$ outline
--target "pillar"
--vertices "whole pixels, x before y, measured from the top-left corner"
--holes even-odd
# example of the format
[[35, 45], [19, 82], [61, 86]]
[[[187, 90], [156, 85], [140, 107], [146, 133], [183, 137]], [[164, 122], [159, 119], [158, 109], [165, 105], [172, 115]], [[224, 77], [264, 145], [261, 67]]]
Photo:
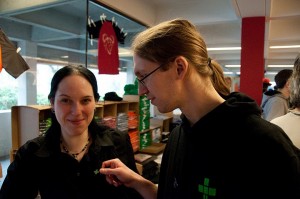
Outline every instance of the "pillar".
[[252, 98], [260, 105], [262, 97], [262, 81], [264, 74], [264, 45], [265, 23], [265, 17], [250, 17], [246, 18], [243, 18], [242, 21], [241, 48], [242, 46], [241, 53], [241, 63], [240, 86], [240, 91], [246, 94]]

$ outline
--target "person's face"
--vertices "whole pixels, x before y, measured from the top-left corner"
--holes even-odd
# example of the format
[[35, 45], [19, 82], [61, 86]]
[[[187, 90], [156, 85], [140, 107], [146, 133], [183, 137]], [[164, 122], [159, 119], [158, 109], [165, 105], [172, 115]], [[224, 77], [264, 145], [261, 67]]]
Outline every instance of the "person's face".
[[[162, 66], [157, 63], [149, 61], [138, 56], [134, 54], [133, 60], [134, 58], [134, 72], [138, 79], [143, 81], [139, 81], [139, 95], [146, 95], [147, 99], [151, 100], [151, 103], [156, 106], [160, 112], [164, 113], [172, 111], [177, 107], [174, 108], [172, 104], [172, 100], [174, 100], [175, 94], [174, 96], [175, 86], [174, 78], [173, 74], [174, 72], [172, 67], [166, 71], [161, 70], [159, 67]], [[172, 64], [172, 62], [168, 63], [162, 63], [165, 64]]]
[[96, 103], [94, 99], [94, 96], [91, 84], [83, 77], [78, 75], [71, 75], [66, 77], [59, 83], [58, 88], [55, 95], [54, 101], [52, 101], [52, 105], [55, 112], [56, 117], [61, 127], [62, 134], [70, 136], [81, 134], [88, 131], [88, 126], [91, 122], [94, 115], [94, 111]]

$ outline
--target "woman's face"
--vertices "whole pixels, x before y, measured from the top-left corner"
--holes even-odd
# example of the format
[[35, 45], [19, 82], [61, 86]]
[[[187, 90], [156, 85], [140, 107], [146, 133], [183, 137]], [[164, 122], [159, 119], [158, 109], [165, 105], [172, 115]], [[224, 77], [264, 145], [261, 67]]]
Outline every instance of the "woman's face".
[[66, 77], [59, 83], [57, 91], [56, 90], [54, 101], [52, 101], [52, 105], [55, 112], [56, 117], [61, 127], [62, 134], [66, 136], [74, 136], [82, 134], [88, 130], [88, 127], [92, 120], [94, 116], [94, 111], [96, 103], [94, 99], [94, 96], [91, 84], [83, 77], [78, 75], [71, 75]]

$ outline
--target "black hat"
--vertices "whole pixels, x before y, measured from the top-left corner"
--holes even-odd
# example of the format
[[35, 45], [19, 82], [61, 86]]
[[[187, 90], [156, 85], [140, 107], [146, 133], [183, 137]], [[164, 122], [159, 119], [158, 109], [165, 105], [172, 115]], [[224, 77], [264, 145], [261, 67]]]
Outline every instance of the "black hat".
[[116, 92], [109, 92], [105, 94], [104, 99], [104, 100], [111, 101], [122, 101], [122, 98], [117, 95]]
[[292, 74], [292, 70], [290, 69], [284, 69], [280, 71], [276, 74], [274, 79], [275, 79], [277, 89], [278, 88], [283, 88], [286, 83], [291, 76]]

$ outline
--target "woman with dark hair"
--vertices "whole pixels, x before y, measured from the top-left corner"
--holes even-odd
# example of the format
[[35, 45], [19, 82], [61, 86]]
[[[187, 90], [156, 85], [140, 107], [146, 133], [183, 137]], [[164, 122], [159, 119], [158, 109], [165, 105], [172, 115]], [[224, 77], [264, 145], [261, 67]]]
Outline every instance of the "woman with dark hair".
[[294, 63], [293, 73], [292, 73], [289, 86], [290, 92], [290, 96], [289, 101], [290, 99], [291, 108], [288, 113], [284, 115], [271, 120], [271, 122], [281, 127], [290, 138], [295, 145], [296, 146], [300, 149], [300, 130], [299, 132], [300, 126], [300, 55], [298, 55], [295, 60]]
[[107, 127], [99, 126], [94, 119], [94, 111], [99, 97], [96, 79], [93, 73], [86, 68], [81, 66], [65, 66], [56, 72], [53, 77], [51, 83], [51, 89], [48, 97], [51, 103], [52, 115], [52, 124], [44, 135], [29, 141], [18, 150], [14, 160], [8, 168], [7, 175], [2, 186], [0, 193], [0, 199], [36, 198], [38, 194], [44, 199], [81, 199], [104, 198], [129, 198], [142, 198], [134, 189], [123, 186], [116, 188], [111, 186], [106, 182], [105, 177], [99, 173], [99, 169], [103, 161], [113, 158], [118, 158], [125, 164], [135, 172], [138, 172], [135, 163], [133, 150], [130, 141], [129, 135]]
[[262, 111], [262, 116], [265, 120], [270, 121], [275, 118], [286, 114], [289, 110], [289, 97], [290, 93], [289, 90], [290, 78], [292, 74], [292, 70], [290, 69], [283, 69], [276, 74], [274, 78], [276, 85], [275, 84], [274, 89], [275, 90], [271, 89], [263, 93], [262, 101], [261, 105]]
[[281, 198], [290, 199], [300, 199], [300, 164], [296, 149], [283, 131], [277, 126], [261, 118], [261, 110], [255, 101], [242, 93], [230, 92], [224, 78], [222, 67], [214, 60], [209, 58], [205, 42], [195, 26], [185, 19], [175, 19], [163, 22], [142, 32], [135, 37], [133, 44], [134, 71], [139, 81], [139, 95], [145, 95], [161, 113], [166, 113], [179, 108], [182, 113], [182, 123], [173, 129], [168, 139], [162, 158], [160, 170], [158, 187], [129, 169], [117, 159], [104, 162], [100, 172], [107, 175], [107, 180], [115, 186], [124, 185], [135, 188], [146, 198], [173, 199], [273, 199]]

